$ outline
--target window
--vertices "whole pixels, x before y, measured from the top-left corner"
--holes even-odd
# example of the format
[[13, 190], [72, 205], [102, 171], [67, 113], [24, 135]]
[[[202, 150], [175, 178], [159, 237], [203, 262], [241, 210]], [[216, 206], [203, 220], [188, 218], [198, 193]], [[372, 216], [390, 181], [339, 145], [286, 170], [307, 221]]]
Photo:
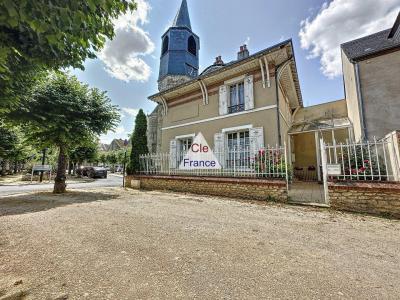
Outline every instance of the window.
[[196, 42], [193, 36], [190, 36], [188, 40], [188, 52], [189, 52], [195, 56], [197, 55], [197, 47]]
[[193, 138], [182, 138], [184, 139], [180, 139], [178, 145], [178, 153], [177, 157], [178, 159], [178, 164], [182, 161], [187, 152], [189, 151], [191, 147], [193, 142]]
[[245, 110], [244, 89], [244, 82], [241, 82], [230, 86], [230, 93], [228, 109], [228, 113], [234, 113], [238, 112], [243, 111]]
[[164, 55], [169, 49], [169, 38], [170, 37], [166, 36], [163, 41], [162, 48], [162, 55]]
[[228, 146], [228, 157], [227, 166], [232, 168], [235, 167], [250, 167], [250, 143], [249, 130], [234, 132], [227, 134]]

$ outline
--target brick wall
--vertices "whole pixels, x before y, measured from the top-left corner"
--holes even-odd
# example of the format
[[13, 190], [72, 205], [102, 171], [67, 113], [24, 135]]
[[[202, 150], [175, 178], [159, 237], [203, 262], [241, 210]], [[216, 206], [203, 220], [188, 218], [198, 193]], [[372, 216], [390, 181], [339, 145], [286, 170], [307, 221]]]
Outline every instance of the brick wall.
[[221, 178], [205, 177], [187, 177], [165, 176], [128, 176], [126, 180], [127, 187], [138, 188], [140, 183], [140, 188], [146, 190], [166, 190], [199, 194], [229, 197], [256, 200], [266, 200], [282, 202], [287, 202], [286, 181], [274, 181], [270, 180], [254, 179]]
[[329, 183], [329, 196], [331, 207], [335, 209], [346, 211], [366, 213], [400, 218], [400, 184], [392, 183], [386, 183], [348, 182], [346, 183]]

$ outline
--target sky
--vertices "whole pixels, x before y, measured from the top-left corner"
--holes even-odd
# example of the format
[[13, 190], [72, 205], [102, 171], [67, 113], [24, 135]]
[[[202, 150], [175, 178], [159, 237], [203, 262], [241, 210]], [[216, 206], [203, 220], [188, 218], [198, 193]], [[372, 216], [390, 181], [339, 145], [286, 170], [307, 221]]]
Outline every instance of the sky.
[[[200, 72], [215, 61], [215, 57], [221, 55], [225, 63], [235, 59], [240, 45], [247, 44], [251, 54], [271, 46], [289, 38], [293, 39], [301, 89], [305, 106], [308, 106], [344, 98], [344, 91], [339, 44], [392, 27], [400, 7], [400, 0], [261, 0], [187, 0], [193, 30], [200, 38]], [[115, 138], [127, 138], [133, 129], [135, 117], [139, 109], [143, 109], [146, 114], [150, 114], [156, 105], [146, 98], [157, 91], [157, 81], [161, 48], [161, 37], [171, 24], [179, 8], [181, 0], [136, 0], [138, 9], [134, 12], [121, 16], [114, 22], [115, 36], [112, 41], [107, 41], [103, 50], [97, 54], [97, 59], [87, 60], [84, 65], [86, 70], [72, 70], [79, 80], [107, 92], [113, 103], [121, 108], [121, 123], [114, 131], [100, 137], [102, 143], [109, 143]]]

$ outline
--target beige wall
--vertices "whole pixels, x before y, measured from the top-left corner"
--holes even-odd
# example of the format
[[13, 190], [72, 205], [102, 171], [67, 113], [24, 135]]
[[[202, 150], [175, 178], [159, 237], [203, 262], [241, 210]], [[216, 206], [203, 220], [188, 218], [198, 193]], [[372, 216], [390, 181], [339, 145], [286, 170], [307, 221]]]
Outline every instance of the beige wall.
[[[309, 132], [293, 135], [292, 153], [296, 154], [295, 155], [295, 161], [294, 166], [306, 169], [310, 166], [314, 166], [317, 167], [317, 151], [319, 151], [319, 145], [316, 145], [315, 132]], [[345, 143], [349, 138], [348, 129], [346, 128], [344, 129], [338, 129], [334, 131], [335, 140], [337, 144], [341, 143]], [[331, 129], [326, 131], [322, 131], [322, 136], [325, 143], [332, 145], [333, 141], [333, 137]], [[318, 133], [318, 143], [321, 137], [321, 133]]]
[[329, 119], [333, 116], [335, 118], [344, 118], [348, 116], [346, 102], [345, 100], [337, 100], [339, 101], [334, 101], [312, 106], [307, 107], [303, 108], [300, 108], [298, 112], [296, 113], [294, 123], [301, 123], [307, 121], [312, 121], [322, 119]]
[[[200, 87], [196, 95], [191, 96], [190, 98], [197, 98], [196, 100], [187, 103], [174, 106], [169, 108], [167, 116], [163, 119], [163, 127], [168, 127], [205, 119], [217, 117], [219, 116], [219, 86], [224, 84], [222, 81], [221, 83], [208, 90], [209, 94], [209, 104], [204, 106]], [[260, 79], [256, 79], [260, 77], [260, 73], [255, 74], [254, 90], [255, 108], [260, 108], [265, 106], [274, 105], [276, 101], [275, 92], [275, 87], [274, 78], [271, 78], [271, 88], [263, 88], [262, 83]], [[196, 113], [192, 111], [189, 115], [187, 110], [195, 106], [198, 108]], [[185, 116], [180, 118], [176, 116]]]
[[291, 152], [295, 154], [295, 161], [294, 166], [303, 168], [307, 169], [309, 166], [313, 166], [317, 167], [316, 145], [315, 140], [315, 132], [310, 132], [308, 133], [298, 134], [293, 136], [293, 150]]
[[[199, 96], [193, 95], [187, 98], [198, 98], [193, 101], [187, 103], [169, 107], [168, 114], [163, 120], [162, 141], [162, 152], [169, 152], [170, 140], [182, 135], [202, 133], [205, 137], [211, 147], [214, 147], [214, 134], [222, 131], [222, 129], [247, 125], [264, 128], [264, 139], [265, 145], [274, 145], [278, 143], [277, 132], [277, 112], [276, 108], [272, 107], [266, 110], [258, 111], [249, 111], [249, 113], [233, 116], [227, 115], [222, 118], [192, 125], [186, 125], [186, 124], [212, 118], [219, 118], [219, 85], [223, 85], [223, 82], [208, 90], [209, 94], [209, 104], [204, 106], [200, 88], [197, 94]], [[256, 109], [276, 105], [275, 86], [275, 78], [271, 77], [271, 87], [263, 88], [261, 78], [260, 72], [254, 72], [254, 105]], [[288, 127], [283, 125], [281, 120], [283, 131], [282, 133], [287, 133]], [[182, 127], [167, 129], [167, 127], [183, 125]], [[283, 113], [287, 114], [286, 107], [282, 107]], [[281, 101], [284, 101], [283, 95], [281, 93]], [[185, 101], [183, 97], [178, 101]]]
[[169, 152], [170, 141], [177, 136], [192, 134], [202, 133], [210, 146], [214, 148], [214, 134], [223, 130], [221, 129], [247, 125], [251, 125], [254, 127], [264, 127], [264, 138], [265, 144], [274, 145], [278, 143], [276, 126], [276, 108], [267, 110], [221, 119], [193, 125], [190, 125], [172, 129], [162, 130], [162, 152]]
[[279, 97], [280, 103], [279, 101], [280, 117], [280, 125], [281, 129], [282, 143], [284, 142], [287, 144], [289, 143], [288, 134], [289, 129], [292, 125], [292, 112], [289, 103], [289, 101], [284, 92], [282, 88], [280, 88], [279, 91]]
[[374, 137], [381, 138], [393, 131], [400, 129], [400, 51], [397, 51], [359, 62], [361, 86], [361, 90], [364, 106], [366, 129], [369, 140]]
[[353, 64], [349, 60], [342, 50], [343, 76], [345, 88], [345, 95], [348, 113], [348, 116], [353, 125], [354, 137], [355, 140], [358, 141], [362, 138], [363, 135], [361, 123], [359, 105], [358, 100], [356, 79], [355, 74], [355, 68]]

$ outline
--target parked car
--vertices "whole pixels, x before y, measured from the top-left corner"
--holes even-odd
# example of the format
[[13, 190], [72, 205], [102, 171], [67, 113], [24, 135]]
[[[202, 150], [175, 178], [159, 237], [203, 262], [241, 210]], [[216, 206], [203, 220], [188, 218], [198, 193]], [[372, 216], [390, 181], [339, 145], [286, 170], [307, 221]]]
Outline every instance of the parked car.
[[81, 168], [77, 171], [78, 175], [90, 177], [88, 178], [107, 178], [107, 169], [100, 167], [92, 167], [88, 166], [90, 167], [83, 167]]

